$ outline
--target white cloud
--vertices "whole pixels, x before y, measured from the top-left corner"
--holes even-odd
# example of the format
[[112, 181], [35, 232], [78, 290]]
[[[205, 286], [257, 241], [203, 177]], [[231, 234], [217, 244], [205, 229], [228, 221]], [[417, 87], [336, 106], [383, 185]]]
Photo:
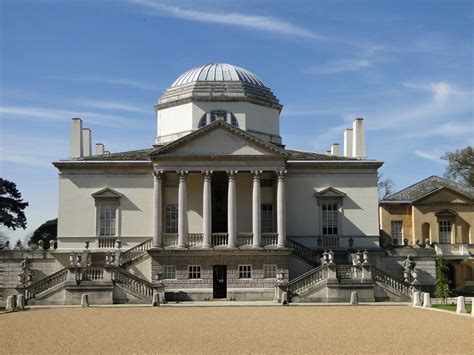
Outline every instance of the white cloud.
[[307, 29], [273, 17], [252, 15], [239, 13], [206, 11], [190, 9], [186, 9], [175, 6], [165, 4], [161, 1], [147, 0], [128, 0], [131, 2], [145, 7], [154, 10], [154, 15], [178, 18], [190, 21], [209, 23], [215, 23], [223, 25], [229, 25], [288, 35], [303, 38], [318, 40], [328, 40], [328, 38], [313, 32]]
[[319, 66], [315, 66], [304, 69], [304, 73], [309, 74], [320, 74], [324, 75], [331, 74], [335, 74], [345, 72], [357, 71], [371, 66], [372, 62], [367, 59], [363, 58], [357, 58], [353, 59], [341, 59]]
[[155, 91], [160, 90], [160, 87], [156, 85], [142, 82], [140, 81], [132, 80], [124, 78], [107, 78], [98, 76], [96, 77], [91, 76], [79, 77], [66, 77], [52, 76], [48, 79], [59, 80], [71, 81], [88, 82], [95, 82], [114, 85], [127, 86], [138, 89]]
[[443, 124], [436, 125], [432, 128], [425, 129], [421, 130], [416, 130], [410, 131], [402, 135], [401, 138], [427, 138], [436, 136], [445, 137], [451, 137], [455, 136], [457, 137], [466, 135], [471, 136], [474, 134], [474, 123], [470, 122], [465, 123], [453, 122], [447, 122]]
[[419, 150], [415, 150], [415, 155], [424, 159], [426, 159], [434, 162], [442, 164], [443, 162], [440, 158], [440, 157], [442, 154], [430, 152], [427, 152]]
[[48, 108], [17, 106], [0, 106], [0, 117], [3, 119], [8, 119], [12, 117], [20, 117], [32, 119], [38, 119], [50, 121], [67, 121], [74, 117], [81, 117], [86, 125], [90, 123], [102, 126], [113, 127], [118, 127], [132, 124], [136, 127], [141, 127], [143, 124], [138, 120], [115, 115], [110, 115], [91, 112], [83, 112]]
[[381, 110], [378, 112], [372, 112], [370, 116], [374, 117], [367, 126], [367, 129], [378, 130], [391, 128], [408, 129], [412, 132], [419, 130], [423, 130], [430, 129], [436, 125], [444, 125], [449, 119], [466, 113], [472, 117], [473, 109], [472, 103], [473, 95], [473, 91], [463, 90], [459, 89], [448, 83], [443, 81], [422, 84], [404, 83], [403, 86], [414, 90], [427, 92], [429, 96], [423, 100], [419, 99], [415, 101], [411, 99], [407, 104], [400, 103], [395, 106], [402, 109]]
[[115, 110], [133, 112], [142, 113], [153, 114], [153, 110], [150, 106], [148, 109], [138, 106], [122, 102], [105, 100], [96, 100], [84, 99], [80, 99], [75, 101], [76, 104], [80, 106], [90, 107], [103, 109], [110, 110]]

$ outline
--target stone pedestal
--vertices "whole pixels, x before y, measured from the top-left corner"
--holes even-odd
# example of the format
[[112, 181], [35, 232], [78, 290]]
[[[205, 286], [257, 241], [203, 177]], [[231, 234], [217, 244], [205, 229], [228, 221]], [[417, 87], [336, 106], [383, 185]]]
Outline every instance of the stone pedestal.
[[421, 306], [420, 293], [421, 292], [414, 292], [413, 295], [413, 306], [419, 307]]
[[428, 293], [424, 293], [423, 298], [423, 307], [426, 308], [430, 308], [432, 307], [431, 302], [430, 294]]
[[465, 300], [464, 296], [460, 296], [458, 297], [457, 298], [457, 304], [456, 313], [460, 314], [464, 314], [467, 313], [466, 310], [465, 304]]
[[351, 292], [350, 304], [354, 306], [357, 306], [358, 304], [358, 295], [356, 291], [352, 291], [354, 292]]
[[23, 294], [19, 294], [17, 298], [17, 309], [20, 310], [24, 310], [25, 308], [25, 296]]
[[6, 311], [14, 311], [16, 307], [16, 296], [15, 296], [12, 295], [7, 297], [6, 306]]
[[288, 296], [288, 292], [284, 292], [283, 291], [282, 296], [281, 304], [284, 305], [288, 306], [289, 304]]
[[154, 293], [153, 295], [152, 306], [156, 307], [159, 306], [160, 306], [160, 295], [158, 293]]
[[86, 294], [82, 294], [81, 299], [81, 306], [82, 308], [86, 308], [89, 307], [89, 302], [88, 295]]

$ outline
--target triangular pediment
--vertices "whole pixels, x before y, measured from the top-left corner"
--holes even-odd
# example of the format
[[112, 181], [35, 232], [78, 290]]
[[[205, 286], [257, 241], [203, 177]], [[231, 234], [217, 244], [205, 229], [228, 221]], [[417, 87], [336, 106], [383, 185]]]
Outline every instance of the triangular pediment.
[[209, 125], [162, 147], [158, 148], [151, 153], [151, 156], [173, 155], [182, 156], [230, 156], [234, 155], [243, 156], [286, 156], [286, 152], [281, 148], [230, 125], [223, 121], [217, 121]]
[[332, 187], [329, 187], [322, 190], [315, 192], [315, 194], [314, 195], [319, 198], [325, 197], [332, 198], [342, 198], [346, 196], [347, 195], [343, 192]]
[[117, 199], [123, 196], [122, 195], [122, 194], [114, 190], [107, 187], [107, 188], [102, 189], [92, 194], [92, 197], [96, 199], [102, 199], [100, 198], [107, 199]]
[[473, 203], [474, 201], [469, 197], [464, 195], [459, 192], [447, 187], [442, 187], [428, 193], [414, 201], [414, 203], [421, 203], [425, 204], [438, 203]]
[[448, 209], [445, 209], [436, 213], [435, 214], [436, 217], [441, 218], [453, 218], [458, 215], [456, 212]]

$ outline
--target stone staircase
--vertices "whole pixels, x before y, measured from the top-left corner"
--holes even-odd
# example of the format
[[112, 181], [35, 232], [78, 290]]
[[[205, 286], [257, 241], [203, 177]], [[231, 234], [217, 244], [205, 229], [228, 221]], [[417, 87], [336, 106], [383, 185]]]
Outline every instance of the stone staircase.
[[123, 269], [119, 267], [115, 267], [113, 271], [113, 275], [112, 277], [114, 285], [120, 287], [123, 291], [131, 293], [135, 297], [140, 300], [144, 301], [148, 303], [152, 300], [154, 290], [156, 287], [151, 283]]
[[300, 276], [292, 280], [288, 285], [288, 291], [291, 297], [298, 296], [303, 296], [306, 291], [311, 289], [324, 282], [327, 280], [327, 270], [326, 266], [319, 266]]
[[313, 266], [313, 267], [321, 264], [320, 257], [320, 253], [298, 242], [292, 239], [288, 239], [287, 242], [289, 248], [293, 250], [293, 254], [303, 259], [308, 263]]
[[67, 280], [68, 274], [68, 268], [64, 268], [48, 276], [29, 285], [26, 289], [25, 296], [25, 300], [28, 301], [35, 298], [43, 298], [52, 290], [60, 289], [64, 285]]
[[[87, 286], [93, 288], [95, 283], [99, 287], [106, 283], [118, 287], [124, 292], [132, 295], [136, 299], [146, 303], [151, 302], [153, 295], [153, 284], [142, 278], [127, 271], [126, 268], [130, 266], [148, 254], [147, 251], [152, 245], [152, 239], [143, 242], [134, 247], [127, 250], [119, 255], [118, 261], [115, 265], [95, 266], [84, 267], [77, 271], [73, 268], [64, 268], [44, 278], [33, 283], [27, 287], [25, 291], [26, 301], [32, 304], [47, 300], [52, 295], [58, 292], [65, 290], [69, 292], [73, 292], [75, 288], [81, 289], [80, 285], [87, 284]], [[76, 286], [76, 279], [80, 280]]]
[[152, 239], [149, 239], [131, 248], [120, 254], [118, 265], [123, 268], [138, 260], [147, 255], [148, 255], [147, 250], [152, 247]]
[[356, 291], [359, 295], [359, 299], [363, 301], [410, 301], [413, 290], [411, 285], [390, 275], [371, 265], [366, 264], [364, 265], [323, 265], [315, 268], [289, 282], [285, 287], [292, 302], [332, 302], [349, 301], [351, 292]]

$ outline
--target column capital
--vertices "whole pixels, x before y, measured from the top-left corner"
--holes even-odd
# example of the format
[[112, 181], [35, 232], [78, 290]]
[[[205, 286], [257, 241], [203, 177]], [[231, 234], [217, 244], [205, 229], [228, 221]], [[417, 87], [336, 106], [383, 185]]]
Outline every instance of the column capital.
[[205, 180], [210, 180], [212, 176], [213, 172], [213, 170], [204, 170], [206, 171], [201, 171], [201, 172], [203, 175]]
[[230, 179], [235, 180], [236, 176], [238, 172], [237, 170], [229, 170], [227, 171], [228, 179], [230, 180], [232, 180]]
[[277, 170], [276, 173], [279, 180], [283, 180], [285, 177], [287, 173], [287, 170]]
[[177, 172], [176, 170], [179, 180], [183, 180], [186, 179], [187, 175], [188, 175], [188, 171], [186, 170], [178, 170]]
[[252, 174], [254, 180], [259, 180], [262, 174], [262, 170], [251, 170], [251, 174]]
[[162, 180], [164, 176], [164, 172], [163, 170], [159, 170], [155, 168], [154, 167], [153, 174], [154, 176], [154, 180], [158, 180], [156, 181]]

